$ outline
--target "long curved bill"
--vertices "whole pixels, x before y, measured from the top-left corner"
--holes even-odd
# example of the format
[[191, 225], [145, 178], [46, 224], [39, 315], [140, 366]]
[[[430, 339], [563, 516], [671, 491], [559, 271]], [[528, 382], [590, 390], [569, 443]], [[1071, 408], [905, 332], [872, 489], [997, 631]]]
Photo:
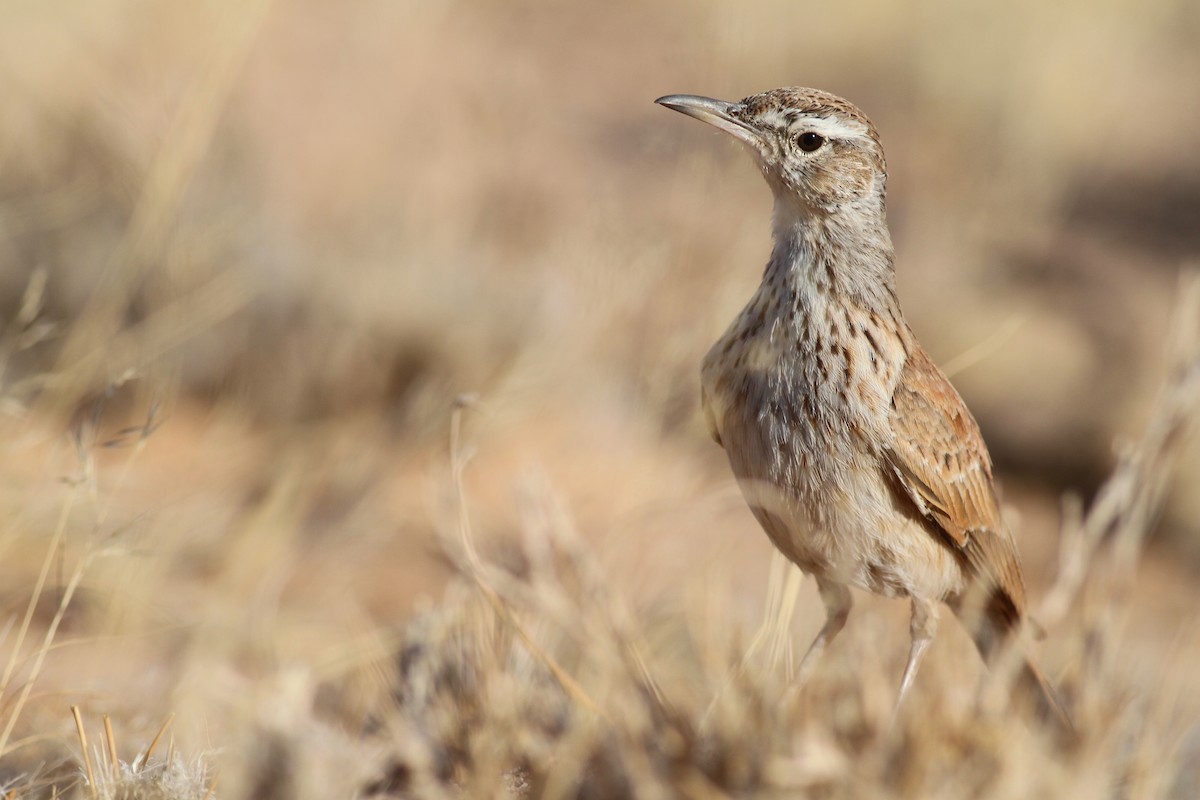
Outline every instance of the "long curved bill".
[[742, 109], [741, 104], [702, 96], [682, 94], [662, 96], [654, 102], [712, 125], [757, 148], [762, 147], [763, 141], [758, 131], [737, 116]]

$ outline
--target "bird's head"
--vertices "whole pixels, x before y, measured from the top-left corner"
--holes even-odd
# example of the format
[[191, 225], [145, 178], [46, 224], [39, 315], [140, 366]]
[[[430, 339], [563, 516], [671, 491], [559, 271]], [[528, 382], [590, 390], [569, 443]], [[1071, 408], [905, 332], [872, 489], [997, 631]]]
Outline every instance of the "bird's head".
[[750, 148], [779, 201], [795, 206], [795, 211], [804, 215], [841, 213], [851, 209], [870, 214], [876, 210], [882, 214], [886, 184], [886, 165], [878, 134], [869, 119], [856, 106], [837, 96], [814, 89], [791, 87], [772, 90], [733, 102], [692, 95], [667, 95], [654, 102], [703, 121], [736, 137]]

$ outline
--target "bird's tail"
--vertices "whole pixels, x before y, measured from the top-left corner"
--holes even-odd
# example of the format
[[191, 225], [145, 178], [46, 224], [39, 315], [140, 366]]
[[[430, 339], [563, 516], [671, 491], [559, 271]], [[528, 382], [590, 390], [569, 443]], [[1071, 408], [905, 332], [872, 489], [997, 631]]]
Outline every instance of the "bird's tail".
[[[1022, 653], [1022, 662], [1019, 667], [1014, 686], [1015, 693], [1019, 696], [1030, 699], [1041, 717], [1054, 721], [1065, 731], [1074, 732], [1074, 723], [1054, 685], [1026, 653]], [[1010, 609], [992, 607], [987, 610], [979, 624], [972, 626], [972, 637], [985, 662], [990, 666], [1008, 645], [1015, 627]]]

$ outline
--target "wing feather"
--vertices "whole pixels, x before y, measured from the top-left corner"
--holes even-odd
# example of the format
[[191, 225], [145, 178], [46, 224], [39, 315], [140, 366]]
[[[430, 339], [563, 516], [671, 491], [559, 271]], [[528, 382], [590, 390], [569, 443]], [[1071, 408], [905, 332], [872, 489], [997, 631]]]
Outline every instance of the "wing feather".
[[994, 489], [991, 460], [976, 423], [952, 385], [923, 350], [916, 345], [908, 358], [891, 401], [891, 442], [885, 449], [886, 461], [903, 492], [946, 543], [960, 553], [976, 578], [997, 588], [1003, 596], [1006, 614], [1014, 624], [1025, 610], [1025, 592], [1019, 560], [1014, 541], [1002, 521]]

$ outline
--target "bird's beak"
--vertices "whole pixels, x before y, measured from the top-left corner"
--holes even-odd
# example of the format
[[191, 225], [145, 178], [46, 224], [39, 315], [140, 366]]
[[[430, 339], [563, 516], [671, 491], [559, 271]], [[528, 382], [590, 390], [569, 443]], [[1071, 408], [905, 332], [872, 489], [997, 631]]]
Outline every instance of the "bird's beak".
[[730, 134], [759, 151], [763, 148], [764, 143], [761, 133], [749, 123], [740, 118], [743, 107], [740, 103], [730, 102], [696, 95], [676, 94], [660, 97], [654, 101], [658, 104], [705, 122]]

